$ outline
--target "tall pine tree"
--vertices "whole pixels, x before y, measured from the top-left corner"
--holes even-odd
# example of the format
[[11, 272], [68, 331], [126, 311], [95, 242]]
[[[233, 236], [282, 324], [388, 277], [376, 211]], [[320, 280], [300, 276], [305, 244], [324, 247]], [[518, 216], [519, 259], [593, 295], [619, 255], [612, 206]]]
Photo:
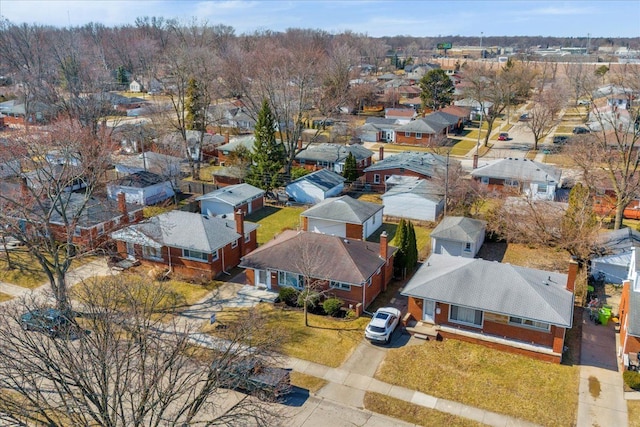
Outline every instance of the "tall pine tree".
[[356, 158], [350, 151], [345, 161], [343, 172], [343, 177], [350, 183], [355, 182], [358, 177]]
[[413, 270], [418, 262], [418, 256], [417, 241], [414, 226], [412, 222], [408, 221], [406, 244], [407, 244], [407, 262], [406, 266], [408, 270]]
[[197, 130], [203, 132], [206, 130], [206, 118], [204, 104], [205, 104], [203, 92], [196, 79], [191, 78], [188, 83], [186, 94], [187, 98], [186, 105], [187, 116], [186, 119], [186, 129], [191, 130]]
[[265, 99], [262, 104], [261, 110], [259, 111], [254, 133], [255, 139], [252, 156], [252, 163], [250, 167], [245, 181], [268, 192], [279, 186], [282, 182], [282, 170], [286, 163], [286, 155], [284, 145], [276, 140], [275, 133], [275, 121], [271, 109], [267, 100]]
[[405, 219], [401, 219], [397, 227], [396, 232], [394, 239], [394, 244], [398, 249], [396, 252], [394, 259], [394, 267], [404, 273], [404, 269], [406, 265], [406, 252], [403, 250], [406, 245], [407, 231]]

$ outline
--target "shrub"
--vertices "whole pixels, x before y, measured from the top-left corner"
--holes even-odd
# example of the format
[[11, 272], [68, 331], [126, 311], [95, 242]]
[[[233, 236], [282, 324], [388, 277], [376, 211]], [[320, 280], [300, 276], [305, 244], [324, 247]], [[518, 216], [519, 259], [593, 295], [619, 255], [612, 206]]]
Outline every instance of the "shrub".
[[623, 374], [623, 378], [626, 385], [635, 390], [640, 390], [640, 373], [635, 371], [625, 371]]
[[345, 318], [348, 320], [353, 320], [357, 318], [357, 316], [355, 310], [351, 309], [349, 309], [346, 314]]
[[304, 307], [306, 301], [306, 306], [308, 311], [313, 311], [315, 307], [317, 307], [320, 301], [320, 297], [321, 297], [319, 293], [309, 288], [305, 288], [305, 289], [298, 293], [297, 306], [300, 307]]
[[298, 301], [298, 296], [299, 292], [295, 288], [289, 287], [283, 287], [279, 289], [279, 299], [287, 305], [290, 306], [296, 306]]
[[330, 316], [336, 317], [340, 311], [340, 309], [343, 303], [343, 301], [338, 298], [327, 298], [323, 303], [323, 308], [326, 314]]

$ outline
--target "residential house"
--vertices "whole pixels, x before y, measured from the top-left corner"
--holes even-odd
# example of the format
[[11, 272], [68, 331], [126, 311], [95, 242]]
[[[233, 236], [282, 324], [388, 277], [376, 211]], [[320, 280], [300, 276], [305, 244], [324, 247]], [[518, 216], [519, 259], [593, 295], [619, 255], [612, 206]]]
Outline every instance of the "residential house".
[[241, 184], [229, 185], [198, 197], [196, 200], [200, 202], [200, 212], [205, 215], [212, 216], [231, 216], [240, 209], [246, 215], [250, 214], [264, 207], [264, 199], [265, 191], [246, 183]]
[[143, 88], [142, 84], [135, 80], [132, 80], [129, 85], [129, 91], [132, 92], [137, 93], [142, 92]]
[[229, 139], [229, 142], [221, 145], [217, 147], [216, 154], [218, 161], [218, 165], [225, 166], [230, 154], [235, 151], [241, 147], [249, 151], [249, 152], [253, 152], [255, 140], [255, 136], [253, 134], [247, 135], [237, 136]]
[[343, 174], [345, 161], [350, 153], [355, 157], [357, 170], [360, 175], [365, 167], [371, 166], [371, 161], [373, 153], [372, 151], [360, 145], [346, 145], [331, 143], [321, 143], [323, 144], [310, 145], [298, 153], [295, 157], [294, 165], [299, 166], [311, 171], [326, 168], [338, 173]]
[[114, 164], [116, 173], [119, 176], [131, 174], [136, 172], [145, 171], [159, 175], [170, 180], [173, 185], [177, 187], [181, 172], [183, 159], [178, 157], [149, 151], [144, 152], [132, 155], [123, 155], [113, 156], [112, 160]]
[[504, 158], [474, 170], [471, 174], [473, 179], [494, 190], [508, 190], [513, 192], [522, 193], [533, 199], [555, 201], [556, 190], [560, 186], [561, 170], [553, 166], [524, 158]]
[[620, 330], [618, 355], [622, 356], [623, 360], [623, 364], [628, 370], [633, 363], [637, 370], [640, 354], [640, 277], [639, 273], [640, 267], [640, 252], [633, 248], [632, 250], [631, 261], [628, 272], [627, 279], [623, 281], [622, 293], [619, 308], [619, 314]]
[[152, 266], [157, 266], [187, 277], [196, 278], [213, 279], [238, 265], [242, 256], [257, 248], [256, 232], [258, 225], [244, 220], [243, 211], [235, 212], [233, 220], [182, 211], [174, 210], [148, 219], [115, 232], [110, 236], [116, 241], [118, 254], [124, 258], [135, 259]]
[[218, 168], [212, 171], [212, 179], [214, 184], [218, 187], [223, 187], [243, 183], [245, 177], [247, 173], [246, 169], [239, 166], [226, 166]]
[[383, 215], [383, 205], [376, 203], [366, 202], [354, 199], [347, 195], [339, 197], [325, 199], [301, 214], [302, 230], [344, 237], [351, 239], [366, 240], [382, 225]]
[[3, 179], [20, 176], [21, 172], [21, 166], [20, 155], [26, 155], [26, 152], [22, 153], [15, 153], [16, 149], [15, 144], [10, 144], [6, 138], [0, 138], [0, 179]]
[[458, 118], [458, 121], [454, 128], [457, 132], [458, 131], [462, 130], [467, 122], [469, 121], [472, 109], [460, 106], [450, 105], [439, 110], [440, 112], [448, 114]]
[[460, 100], [454, 101], [454, 106], [468, 108], [471, 110], [470, 117], [471, 120], [476, 120], [476, 116], [488, 114], [493, 106], [493, 103], [489, 101], [480, 102], [470, 98], [465, 98]]
[[486, 221], [456, 216], [453, 217], [447, 216], [434, 228], [430, 235], [432, 253], [470, 258], [474, 258], [477, 254], [485, 239]]
[[634, 248], [640, 247], [640, 233], [632, 228], [621, 228], [623, 229], [609, 231], [600, 235], [597, 243], [598, 249], [597, 253], [590, 261], [590, 269], [591, 275], [597, 278], [601, 278], [607, 283], [621, 284], [627, 278]]
[[286, 187], [286, 193], [298, 203], [309, 204], [314, 204], [331, 197], [335, 197], [342, 193], [346, 179], [340, 175], [327, 169], [321, 169], [290, 182]]
[[176, 147], [180, 147], [180, 149], [187, 159], [190, 155], [194, 161], [201, 161], [204, 157], [203, 149], [208, 146], [214, 146], [221, 143], [219, 136], [216, 136], [196, 130], [186, 130], [186, 153], [184, 147], [185, 143], [182, 134], [179, 132], [173, 132], [162, 136], [157, 142], [158, 146], [162, 148], [161, 151], [168, 152], [176, 152]]
[[406, 124], [413, 120], [417, 115], [416, 110], [409, 108], [385, 108], [385, 119], [390, 119], [395, 120], [397, 124], [402, 125]]
[[327, 294], [341, 299], [347, 305], [353, 307], [359, 316], [381, 292], [385, 290], [392, 277], [395, 248], [388, 245], [386, 233], [382, 233], [379, 243], [348, 239], [343, 237], [301, 231], [287, 230], [249, 254], [243, 257], [240, 266], [246, 269], [247, 284], [276, 291], [287, 286], [301, 289], [313, 282], [314, 287], [324, 290]]
[[411, 176], [423, 179], [430, 179], [436, 176], [444, 173], [448, 161], [450, 166], [460, 161], [451, 159], [447, 160], [447, 157], [431, 153], [406, 151], [386, 157], [384, 155], [384, 149], [381, 147], [378, 161], [364, 170], [365, 175], [365, 183], [375, 191], [381, 192], [385, 190], [385, 183], [387, 179], [393, 175]]
[[427, 180], [411, 176], [404, 176], [392, 175], [385, 181], [387, 190], [381, 197], [385, 208], [385, 215], [396, 218], [401, 218], [419, 221], [436, 221], [442, 212], [444, 207], [444, 197], [442, 189]]
[[109, 198], [115, 200], [118, 194], [124, 194], [127, 203], [131, 203], [146, 206], [153, 205], [168, 199], [175, 195], [171, 181], [163, 176], [147, 171], [138, 171], [115, 180], [107, 184], [107, 193]]
[[396, 128], [395, 142], [399, 144], [422, 145], [438, 143], [436, 137], [440, 135], [446, 135], [455, 130], [460, 120], [458, 117], [441, 111], [436, 111], [422, 118], [418, 119]]
[[360, 139], [364, 142], [379, 142], [390, 143], [395, 142], [395, 129], [401, 125], [398, 123], [397, 119], [390, 119], [379, 117], [368, 117], [364, 125], [358, 128], [357, 133]]
[[410, 333], [435, 335], [444, 338], [457, 339], [516, 353], [551, 362], [561, 363], [566, 331], [572, 327], [574, 296], [574, 282], [577, 271], [577, 263], [570, 263], [569, 275], [516, 266], [494, 261], [437, 254], [432, 254], [409, 281], [402, 292], [408, 299], [408, 312], [415, 321], [408, 319]]

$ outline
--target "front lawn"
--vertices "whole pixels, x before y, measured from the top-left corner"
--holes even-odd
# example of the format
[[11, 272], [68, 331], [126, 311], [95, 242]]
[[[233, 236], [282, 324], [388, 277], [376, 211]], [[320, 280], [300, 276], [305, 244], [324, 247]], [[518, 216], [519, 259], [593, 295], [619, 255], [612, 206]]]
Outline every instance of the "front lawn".
[[453, 146], [450, 151], [450, 156], [465, 156], [468, 152], [476, 147], [477, 141], [469, 140], [462, 140]]
[[[309, 314], [309, 327], [304, 326], [304, 315], [302, 311], [297, 309], [275, 307], [267, 304], [261, 304], [260, 307], [268, 317], [265, 333], [271, 328], [286, 331], [287, 335], [284, 341], [282, 351], [286, 355], [332, 367], [338, 367], [344, 362], [364, 337], [364, 329], [369, 321], [367, 317], [350, 320], [339, 319], [326, 316]], [[218, 318], [222, 324], [237, 316], [237, 311], [224, 311], [218, 312]], [[209, 333], [215, 330], [207, 325], [202, 331]]]
[[417, 425], [426, 425], [424, 421], [429, 420], [429, 425], [437, 426], [458, 427], [464, 427], [483, 426], [483, 424], [458, 416], [413, 404], [409, 402], [374, 392], [366, 392], [364, 399], [364, 407], [368, 410], [405, 421]]
[[7, 269], [6, 255], [2, 251], [0, 254], [0, 281], [12, 284], [30, 289], [34, 289], [42, 285], [47, 282], [47, 278], [37, 262], [27, 252], [20, 250], [14, 250], [9, 252], [9, 258], [14, 266], [14, 269]]
[[578, 398], [579, 371], [577, 366], [566, 366], [538, 361], [530, 358], [455, 340], [427, 341], [422, 345], [410, 346], [389, 350], [375, 377], [379, 380], [423, 392], [437, 397], [451, 400], [547, 426], [572, 426], [576, 418]]
[[13, 297], [10, 295], [0, 292], [0, 302], [4, 302], [12, 299]]
[[291, 385], [308, 390], [310, 392], [315, 393], [323, 387], [329, 382], [321, 378], [299, 372], [293, 371], [290, 373], [291, 379]]
[[640, 427], [640, 401], [636, 400], [627, 400], [628, 418], [629, 423], [629, 427]]
[[257, 222], [260, 226], [257, 231], [257, 241], [260, 246], [272, 239], [283, 231], [288, 229], [297, 230], [300, 224], [300, 214], [306, 209], [302, 207], [282, 207], [266, 206], [246, 217], [246, 221]]

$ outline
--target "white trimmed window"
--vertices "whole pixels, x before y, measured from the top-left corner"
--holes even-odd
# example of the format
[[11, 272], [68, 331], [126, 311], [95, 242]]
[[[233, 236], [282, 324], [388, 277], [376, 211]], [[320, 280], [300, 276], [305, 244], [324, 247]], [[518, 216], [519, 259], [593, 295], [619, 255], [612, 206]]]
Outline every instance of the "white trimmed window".
[[543, 322], [539, 322], [531, 320], [512, 316], [509, 319], [509, 324], [535, 329], [547, 331], [551, 330], [550, 329], [550, 324]]
[[483, 322], [483, 313], [481, 310], [477, 310], [461, 306], [451, 305], [449, 313], [449, 320], [455, 323], [459, 323], [472, 326], [481, 327]]
[[416, 139], [421, 139], [422, 137], [422, 133], [418, 132], [414, 135], [416, 135]]
[[467, 242], [466, 244], [465, 242], [465, 247], [464, 251], [466, 252], [470, 252], [471, 250], [471, 243]]
[[374, 184], [379, 184], [380, 182], [380, 175], [378, 174], [374, 174], [373, 179]]
[[249, 233], [245, 233], [244, 236], [244, 242], [246, 243], [250, 242], [251, 238], [250, 231]]
[[[183, 249], [182, 252], [182, 256], [189, 259], [203, 262], [207, 262], [208, 260], [208, 254], [204, 252], [196, 251], [187, 249]], [[217, 250], [215, 253], [214, 259], [217, 259]]]
[[351, 289], [351, 284], [333, 281], [330, 282], [330, 286], [332, 289], [336, 289], [346, 291], [350, 291]]
[[238, 241], [237, 239], [235, 240], [231, 243], [231, 246], [232, 248], [236, 248], [238, 245]]
[[518, 180], [510, 179], [505, 179], [504, 181], [504, 185], [507, 186], [513, 187], [517, 187], [519, 186], [519, 182]]
[[548, 187], [547, 183], [538, 183], [537, 188], [537, 192], [540, 193], [547, 193], [547, 189]]
[[162, 259], [162, 255], [161, 248], [159, 248], [148, 246], [143, 246], [142, 248], [142, 252], [144, 259], [160, 260]]
[[489, 177], [484, 176], [482, 177], [481, 178], [481, 183], [487, 185], [485, 184], [489, 184]]
[[304, 281], [303, 277], [297, 273], [293, 273], [282, 271], [278, 271], [278, 286], [287, 286], [297, 288], [302, 288]]
[[405, 132], [405, 137], [410, 137], [411, 136], [411, 132]]
[[97, 232], [98, 236], [103, 235], [105, 230], [104, 225], [103, 223], [97, 225]]
[[82, 229], [80, 227], [76, 226], [74, 230], [74, 236], [76, 237], [80, 237], [82, 233]]

